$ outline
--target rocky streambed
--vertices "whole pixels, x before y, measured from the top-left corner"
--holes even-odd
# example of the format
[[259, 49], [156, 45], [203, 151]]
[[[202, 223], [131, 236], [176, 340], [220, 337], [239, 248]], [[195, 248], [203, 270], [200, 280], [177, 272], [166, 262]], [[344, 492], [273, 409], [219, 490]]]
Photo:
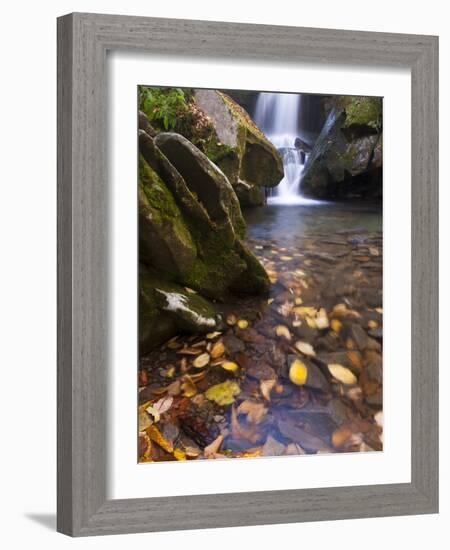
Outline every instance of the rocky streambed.
[[[247, 216], [248, 234], [244, 244], [263, 266], [270, 282], [268, 293], [264, 295], [239, 295], [214, 304], [218, 319], [213, 329], [178, 333], [141, 356], [139, 367], [139, 456], [140, 462], [230, 457], [249, 457], [382, 450], [382, 248], [381, 215], [376, 209], [323, 206], [314, 211], [300, 207], [278, 208], [267, 206]], [[187, 286], [186, 293], [195, 299], [197, 292]]]

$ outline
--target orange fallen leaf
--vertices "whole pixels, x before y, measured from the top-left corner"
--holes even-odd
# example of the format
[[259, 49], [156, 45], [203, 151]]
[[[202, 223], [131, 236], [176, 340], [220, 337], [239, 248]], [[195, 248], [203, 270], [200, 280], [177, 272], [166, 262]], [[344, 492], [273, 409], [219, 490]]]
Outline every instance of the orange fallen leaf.
[[157, 444], [167, 452], [172, 453], [173, 451], [173, 446], [171, 442], [164, 438], [161, 433], [155, 425], [151, 425], [145, 430], [150, 439]]

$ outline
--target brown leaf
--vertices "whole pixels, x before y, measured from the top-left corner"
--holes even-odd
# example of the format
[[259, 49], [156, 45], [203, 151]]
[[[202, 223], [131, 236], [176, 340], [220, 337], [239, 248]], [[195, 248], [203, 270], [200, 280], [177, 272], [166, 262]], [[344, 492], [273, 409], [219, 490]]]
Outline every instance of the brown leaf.
[[204, 448], [204, 454], [205, 458], [209, 459], [213, 459], [217, 457], [218, 455], [219, 450], [223, 442], [224, 438], [224, 437], [221, 433], [212, 443]]
[[272, 390], [276, 384], [276, 379], [271, 379], [273, 380], [262, 380], [260, 383], [260, 389], [261, 393], [266, 400], [270, 402], [270, 394]]
[[262, 403], [258, 403], [248, 400], [244, 400], [239, 406], [237, 410], [238, 414], [243, 414], [247, 415], [247, 422], [254, 424], [259, 424], [265, 416], [267, 414], [267, 410]]
[[347, 426], [343, 426], [334, 431], [331, 438], [333, 446], [337, 449], [341, 448], [349, 441], [352, 436], [352, 430]]

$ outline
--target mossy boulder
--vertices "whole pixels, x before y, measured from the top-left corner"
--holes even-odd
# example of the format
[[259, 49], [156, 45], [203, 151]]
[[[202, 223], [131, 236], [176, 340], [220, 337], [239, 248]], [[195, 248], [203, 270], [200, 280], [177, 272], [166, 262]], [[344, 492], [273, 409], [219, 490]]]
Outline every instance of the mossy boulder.
[[197, 255], [196, 245], [178, 207], [171, 192], [161, 178], [150, 166], [141, 155], [139, 161], [139, 250], [140, 258], [151, 262], [154, 267], [172, 274], [177, 277], [190, 270]]
[[364, 198], [381, 199], [382, 192], [382, 98], [358, 97], [340, 97], [329, 113], [323, 128], [304, 167], [302, 182], [302, 192], [308, 196], [324, 199], [360, 199]]
[[190, 269], [184, 273], [181, 282], [197, 290], [209, 298], [223, 299], [229, 291], [251, 293], [264, 292], [268, 290], [269, 282], [264, 269], [250, 252], [244, 254], [241, 241], [244, 236], [246, 228], [238, 199], [228, 179], [219, 168], [215, 165], [197, 148], [183, 136], [173, 133], [160, 133], [155, 139], [154, 147], [164, 155], [167, 162], [172, 163], [187, 189], [206, 212], [208, 227], [203, 223], [198, 223], [197, 216], [192, 216], [190, 210], [184, 209], [185, 218], [197, 250], [197, 255]]
[[[250, 187], [273, 187], [283, 179], [283, 163], [276, 149], [267, 139], [255, 124], [244, 109], [226, 93], [213, 90], [167, 88], [139, 86], [140, 105], [139, 122], [141, 130], [153, 138], [155, 133], [171, 131], [182, 135], [192, 143], [223, 171], [235, 189], [241, 181]], [[242, 206], [265, 203], [263, 191], [238, 194]]]
[[246, 228], [237, 197], [226, 176], [197, 148], [183, 136], [173, 133], [161, 133], [154, 139], [141, 130], [139, 140], [141, 154], [139, 191], [140, 201], [140, 259], [144, 265], [160, 274], [163, 280], [192, 288], [207, 299], [225, 300], [230, 293], [255, 293], [266, 292], [270, 286], [267, 274], [256, 258], [242, 243]]
[[[201, 109], [208, 117], [213, 127], [214, 131], [207, 144], [205, 152], [211, 160], [217, 164], [229, 179], [233, 187], [237, 187], [241, 181], [251, 187], [271, 187], [276, 186], [284, 176], [282, 160], [276, 148], [271, 144], [242, 107], [237, 104], [232, 98], [225, 93], [213, 90], [195, 90], [194, 99], [197, 108]], [[240, 194], [239, 198], [243, 206], [253, 205], [257, 196], [260, 204], [264, 204], [264, 193], [253, 193]], [[246, 202], [247, 197], [251, 198], [250, 203]]]
[[198, 201], [207, 211], [211, 220], [224, 234], [228, 234], [231, 243], [236, 237], [243, 237], [245, 230], [245, 224], [237, 197], [228, 179], [220, 169], [203, 153], [187, 139], [177, 133], [159, 133], [155, 139], [155, 144], [163, 153], [182, 176], [187, 185]]
[[155, 346], [162, 343], [180, 331], [191, 333], [210, 332], [222, 327], [222, 319], [210, 302], [198, 295], [193, 293], [180, 286], [165, 280], [155, 271], [141, 266], [139, 277], [139, 323], [140, 349], [141, 353], [145, 353]]

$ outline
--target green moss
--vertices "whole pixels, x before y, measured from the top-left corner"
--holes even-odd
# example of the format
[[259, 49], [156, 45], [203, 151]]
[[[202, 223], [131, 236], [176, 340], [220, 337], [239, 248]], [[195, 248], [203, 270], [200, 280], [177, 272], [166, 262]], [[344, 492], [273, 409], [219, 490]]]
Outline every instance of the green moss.
[[245, 271], [246, 267], [245, 263], [236, 251], [229, 244], [225, 242], [226, 237], [217, 232], [210, 232], [209, 234], [200, 236], [200, 234], [196, 240], [198, 247], [198, 255], [189, 274], [187, 275], [186, 284], [191, 287], [200, 291], [209, 297], [219, 298], [223, 298], [232, 281]]
[[377, 128], [381, 121], [382, 111], [382, 99], [378, 97], [343, 97], [341, 104], [345, 111], [346, 117], [343, 127], [349, 127], [353, 125], [366, 125]]
[[226, 94], [222, 92], [218, 92], [229, 109], [230, 111], [237, 120], [238, 124], [245, 127], [249, 131], [259, 137], [260, 139], [265, 141], [267, 139], [264, 134], [250, 117], [246, 111], [235, 102]]
[[181, 254], [185, 255], [188, 250], [190, 255], [196, 256], [196, 247], [188, 227], [184, 221], [180, 210], [175, 200], [173, 195], [159, 176], [149, 165], [140, 154], [139, 163], [139, 211], [141, 216], [153, 227], [155, 232], [159, 234], [162, 240], [170, 240], [174, 247], [178, 245]]

